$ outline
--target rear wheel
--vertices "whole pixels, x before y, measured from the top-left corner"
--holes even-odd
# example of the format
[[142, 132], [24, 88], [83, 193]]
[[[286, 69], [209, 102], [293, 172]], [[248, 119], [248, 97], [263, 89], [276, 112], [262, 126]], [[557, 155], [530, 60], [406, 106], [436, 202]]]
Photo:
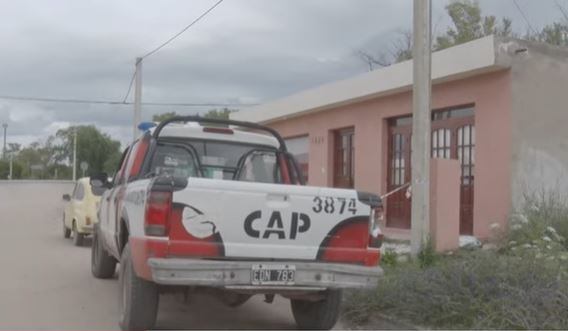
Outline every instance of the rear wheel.
[[308, 329], [329, 330], [335, 325], [339, 317], [342, 294], [341, 290], [327, 290], [323, 300], [317, 301], [300, 300], [292, 299], [291, 304], [293, 315], [299, 329]]
[[93, 235], [93, 242], [91, 252], [91, 270], [94, 277], [104, 279], [113, 277], [115, 272], [117, 260], [108, 253], [100, 241], [100, 237], [97, 233], [97, 228], [96, 226]]
[[63, 235], [65, 239], [70, 238], [71, 232], [71, 230], [70, 229], [66, 227], [65, 222], [65, 215], [63, 216], [62, 225], [63, 231]]
[[72, 229], [73, 235], [73, 244], [76, 246], [82, 246], [83, 244], [84, 239], [84, 235], [78, 232], [76, 221], [73, 221], [73, 225]]
[[120, 308], [120, 326], [122, 330], [146, 330], [150, 329], [154, 326], [157, 315], [159, 296], [158, 288], [156, 284], [145, 280], [137, 276], [133, 268], [129, 244], [126, 244], [123, 250], [120, 263], [120, 272], [119, 276], [120, 290], [120, 298], [119, 302]]

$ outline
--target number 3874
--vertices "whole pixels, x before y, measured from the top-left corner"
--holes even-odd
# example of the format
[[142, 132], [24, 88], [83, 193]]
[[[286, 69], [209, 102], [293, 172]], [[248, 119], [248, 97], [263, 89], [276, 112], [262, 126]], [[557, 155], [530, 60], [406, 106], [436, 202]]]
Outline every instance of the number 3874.
[[351, 213], [355, 215], [357, 210], [356, 207], [356, 199], [351, 199], [332, 197], [324, 197], [316, 196], [313, 200], [314, 204], [312, 208], [315, 213], [323, 213], [330, 214], [335, 213], [342, 214], [346, 213]]

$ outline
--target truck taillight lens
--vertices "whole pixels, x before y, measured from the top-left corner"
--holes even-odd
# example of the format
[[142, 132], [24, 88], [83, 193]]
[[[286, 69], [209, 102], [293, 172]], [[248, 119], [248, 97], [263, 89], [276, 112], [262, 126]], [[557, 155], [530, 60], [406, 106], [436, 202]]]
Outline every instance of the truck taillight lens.
[[148, 195], [145, 213], [145, 234], [151, 236], [167, 236], [169, 231], [169, 221], [172, 208], [172, 192], [151, 191]]
[[380, 228], [380, 223], [383, 219], [384, 211], [382, 206], [372, 209], [369, 222], [369, 240], [368, 247], [373, 248], [380, 248], [382, 245], [384, 237]]

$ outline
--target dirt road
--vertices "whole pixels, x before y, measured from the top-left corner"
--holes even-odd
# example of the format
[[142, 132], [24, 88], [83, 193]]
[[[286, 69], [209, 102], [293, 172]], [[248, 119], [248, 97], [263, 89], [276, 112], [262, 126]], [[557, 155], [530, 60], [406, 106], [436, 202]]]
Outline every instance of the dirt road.
[[[90, 271], [90, 244], [83, 247], [74, 247], [71, 241], [63, 239], [61, 226], [63, 206], [61, 195], [71, 191], [73, 185], [60, 183], [14, 183], [0, 182], [0, 262], [2, 267], [0, 277], [0, 329], [117, 330], [118, 308], [118, 279], [100, 280], [92, 277]], [[162, 296], [158, 316], [157, 329], [284, 329], [295, 328], [288, 301], [277, 297], [273, 304], [264, 304], [262, 296], [256, 296], [239, 308], [229, 308], [208, 297], [193, 297], [188, 305], [173, 296]]]

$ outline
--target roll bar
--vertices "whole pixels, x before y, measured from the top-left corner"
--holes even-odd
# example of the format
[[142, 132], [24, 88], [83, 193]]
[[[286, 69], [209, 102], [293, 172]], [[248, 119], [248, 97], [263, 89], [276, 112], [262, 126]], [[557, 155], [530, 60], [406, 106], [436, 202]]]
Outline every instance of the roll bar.
[[178, 122], [182, 122], [184, 123], [191, 122], [217, 124], [231, 125], [250, 129], [259, 130], [270, 133], [274, 137], [276, 138], [279, 144], [279, 150], [283, 152], [287, 152], [286, 146], [284, 140], [279, 133], [275, 130], [269, 127], [264, 126], [256, 123], [240, 121], [229, 120], [223, 119], [218, 119], [206, 118], [198, 116], [177, 116], [160, 122], [156, 128], [153, 133], [153, 137], [157, 139], [164, 127], [171, 123]]

